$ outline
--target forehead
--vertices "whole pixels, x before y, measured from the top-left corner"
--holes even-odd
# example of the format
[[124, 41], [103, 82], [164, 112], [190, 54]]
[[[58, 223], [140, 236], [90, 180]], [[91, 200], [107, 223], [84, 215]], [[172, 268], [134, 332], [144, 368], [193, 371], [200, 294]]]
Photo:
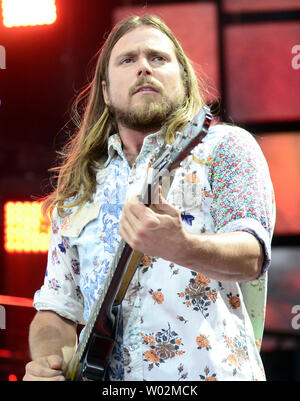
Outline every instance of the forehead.
[[119, 54], [128, 52], [137, 51], [141, 51], [149, 49], [154, 50], [160, 50], [168, 53], [170, 56], [175, 57], [175, 50], [173, 42], [169, 38], [166, 34], [155, 28], [147, 26], [140, 26], [128, 32], [122, 36], [112, 49], [111, 56], [112, 59], [116, 58]]

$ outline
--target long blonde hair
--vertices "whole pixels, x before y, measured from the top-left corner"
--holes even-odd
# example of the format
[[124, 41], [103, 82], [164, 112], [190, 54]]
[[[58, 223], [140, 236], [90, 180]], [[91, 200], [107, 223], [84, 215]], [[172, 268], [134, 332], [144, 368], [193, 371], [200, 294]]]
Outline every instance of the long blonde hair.
[[[166, 132], [166, 143], [172, 143], [176, 131], [182, 129], [197, 113], [204, 104], [205, 85], [197, 77], [190, 61], [183, 51], [182, 47], [166, 24], [159, 17], [152, 15], [140, 16], [131, 16], [117, 24], [111, 32], [100, 50], [93, 79], [76, 98], [72, 110], [72, 118], [77, 128], [71, 138], [60, 153], [61, 159], [57, 167], [53, 167], [50, 171], [55, 172], [57, 181], [55, 190], [44, 199], [43, 210], [46, 215], [51, 215], [53, 208], [57, 205], [59, 215], [63, 216], [64, 208], [78, 206], [92, 200], [96, 187], [96, 169], [101, 168], [100, 160], [107, 155], [107, 146], [109, 136], [117, 132], [116, 122], [106, 107], [102, 92], [102, 81], [105, 80], [108, 84], [108, 65], [112, 49], [119, 39], [128, 32], [140, 26], [145, 25], [153, 27], [167, 35], [174, 45], [177, 58], [179, 63], [186, 92], [185, 100], [182, 106], [167, 118], [164, 125]], [[79, 104], [83, 109], [82, 117], [80, 114]], [[65, 202], [68, 198], [67, 207]]]

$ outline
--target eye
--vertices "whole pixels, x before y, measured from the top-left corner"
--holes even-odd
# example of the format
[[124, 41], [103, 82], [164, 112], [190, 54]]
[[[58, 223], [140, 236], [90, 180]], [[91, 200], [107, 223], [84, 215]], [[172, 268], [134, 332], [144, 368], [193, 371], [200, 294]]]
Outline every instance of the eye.
[[128, 57], [126, 58], [125, 58], [122, 60], [121, 60], [120, 64], [129, 64], [134, 61], [133, 60], [133, 59]]
[[155, 55], [152, 57], [152, 61], [157, 62], [163, 62], [167, 61], [165, 57], [160, 55]]

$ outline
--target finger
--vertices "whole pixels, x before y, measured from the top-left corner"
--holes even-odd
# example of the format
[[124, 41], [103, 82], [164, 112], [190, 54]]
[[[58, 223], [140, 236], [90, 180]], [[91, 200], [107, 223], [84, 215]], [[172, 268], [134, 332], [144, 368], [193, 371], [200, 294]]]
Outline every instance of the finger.
[[145, 211], [148, 208], [139, 200], [139, 196], [138, 195], [134, 195], [128, 199], [124, 207], [125, 212], [134, 216], [138, 219], [139, 219], [144, 215]]
[[33, 361], [29, 362], [26, 366], [26, 374], [28, 377], [43, 378], [53, 378], [58, 376], [62, 376], [62, 371], [57, 369], [51, 369], [46, 358], [41, 359], [40, 357], [40, 359]]
[[121, 220], [119, 228], [120, 234], [124, 240], [126, 242], [130, 245], [132, 249], [138, 250], [144, 252], [144, 247], [147, 242], [147, 236], [148, 232], [152, 230], [160, 224], [160, 222], [157, 218], [154, 219], [159, 222], [158, 224], [152, 220], [145, 223], [145, 221], [142, 222], [134, 218], [135, 217], [128, 218], [128, 215], [124, 215]]
[[49, 377], [44, 377], [34, 376], [27, 374], [23, 377], [23, 381], [64, 381], [66, 380], [64, 376], [62, 375], [55, 376]]
[[177, 217], [180, 213], [180, 211], [167, 202], [165, 198], [162, 195], [162, 189], [160, 185], [158, 195], [159, 199], [159, 203], [153, 205], [153, 210], [158, 213], [161, 214], [167, 214], [173, 217]]
[[143, 204], [140, 199], [140, 195], [136, 194], [131, 196], [127, 199], [126, 198], [126, 203], [131, 205], [134, 204], [139, 205], [143, 205]]
[[134, 243], [139, 242], [139, 240], [144, 239], [146, 232], [154, 226], [157, 226], [157, 223], [152, 221], [145, 221], [146, 219], [143, 221], [139, 220], [133, 213], [130, 212], [122, 214], [122, 218], [120, 222], [119, 229], [121, 235], [126, 242], [131, 244]]
[[132, 225], [136, 231], [142, 227], [149, 229], [155, 228], [161, 223], [155, 214], [151, 209], [140, 202], [136, 202], [134, 197], [132, 203], [132, 198], [129, 198], [124, 207], [123, 211], [124, 217], [126, 217], [130, 225]]
[[122, 223], [125, 221], [130, 222], [132, 226], [136, 227], [140, 224], [140, 220], [138, 216], [141, 214], [136, 212], [138, 211], [135, 211], [135, 207], [136, 205], [129, 202], [127, 202], [124, 207], [122, 211], [122, 215], [121, 218], [120, 223]]

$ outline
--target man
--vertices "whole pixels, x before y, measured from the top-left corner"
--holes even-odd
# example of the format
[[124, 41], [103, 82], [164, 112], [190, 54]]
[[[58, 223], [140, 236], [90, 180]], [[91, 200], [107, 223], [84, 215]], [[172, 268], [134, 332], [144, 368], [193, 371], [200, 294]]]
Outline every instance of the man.
[[165, 24], [155, 16], [129, 18], [118, 25], [109, 36], [100, 53], [93, 82], [83, 94], [89, 96], [84, 116], [77, 133], [66, 147], [63, 162], [59, 168], [57, 188], [46, 201], [45, 208], [52, 211], [52, 230], [45, 283], [35, 296], [34, 304], [38, 311], [31, 325], [29, 338], [32, 360], [26, 367], [25, 380], [63, 380], [67, 365], [76, 346], [76, 328], [78, 323], [85, 324], [102, 285], [121, 237], [133, 248], [144, 254], [123, 301], [118, 340], [109, 364], [108, 380], [265, 380], [263, 368], [259, 354], [264, 318], [266, 276], [270, 261], [270, 245], [274, 224], [274, 204], [272, 187], [265, 159], [252, 136], [242, 129], [224, 125], [212, 125], [202, 144], [198, 145], [177, 170], [167, 195], [159, 191], [159, 201], [152, 210], [140, 202], [138, 197], [151, 155], [167, 143], [172, 143], [178, 130], [182, 130], [205, 104], [194, 71], [176, 39]]

